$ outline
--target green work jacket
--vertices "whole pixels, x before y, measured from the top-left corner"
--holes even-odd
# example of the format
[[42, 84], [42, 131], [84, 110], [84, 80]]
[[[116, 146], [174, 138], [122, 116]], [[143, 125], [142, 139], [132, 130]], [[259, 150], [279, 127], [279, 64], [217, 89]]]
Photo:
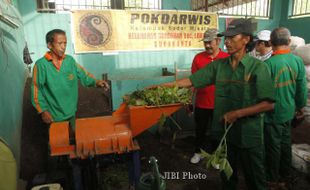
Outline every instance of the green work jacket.
[[[257, 59], [245, 54], [235, 70], [231, 66], [231, 57], [215, 61], [190, 76], [190, 80], [195, 88], [202, 88], [208, 85], [215, 84], [216, 88], [215, 95], [215, 103], [212, 128], [211, 129], [211, 133], [212, 137], [218, 140], [223, 136], [224, 128], [223, 116], [227, 112], [251, 106], [265, 100], [270, 101], [274, 101], [274, 95], [271, 77], [266, 64]], [[261, 114], [251, 116], [242, 118], [237, 120], [229, 132], [227, 137], [227, 141], [241, 148], [253, 147], [263, 143], [263, 115]]]
[[78, 95], [78, 78], [83, 86], [95, 86], [96, 82], [93, 76], [86, 71], [79, 65], [76, 62], [72, 56], [66, 55], [59, 70], [58, 71], [52, 62], [48, 60], [44, 57], [40, 58], [35, 64], [33, 70], [33, 76], [31, 90], [32, 103], [38, 112], [39, 113], [46, 111], [50, 112], [54, 121], [63, 121], [68, 119], [75, 115], [77, 109]]
[[265, 121], [267, 123], [284, 123], [293, 119], [296, 109], [302, 108], [306, 105], [307, 99], [307, 83], [306, 76], [305, 67], [301, 58], [290, 53], [283, 53], [274, 55], [269, 59], [265, 61], [268, 66], [270, 70], [273, 82], [273, 86], [275, 89], [275, 107], [274, 111], [266, 114]]

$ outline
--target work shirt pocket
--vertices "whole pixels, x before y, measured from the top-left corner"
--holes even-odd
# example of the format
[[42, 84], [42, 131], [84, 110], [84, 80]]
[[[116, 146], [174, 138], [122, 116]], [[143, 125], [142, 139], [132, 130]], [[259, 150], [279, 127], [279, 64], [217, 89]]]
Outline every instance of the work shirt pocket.
[[257, 100], [257, 95], [256, 97], [257, 92], [255, 87], [255, 83], [253, 82], [245, 82], [243, 86], [244, 90], [243, 91], [243, 107], [247, 107], [258, 103]]
[[63, 76], [65, 83], [66, 86], [71, 87], [75, 85], [77, 81], [76, 75], [72, 72], [65, 72], [64, 71]]

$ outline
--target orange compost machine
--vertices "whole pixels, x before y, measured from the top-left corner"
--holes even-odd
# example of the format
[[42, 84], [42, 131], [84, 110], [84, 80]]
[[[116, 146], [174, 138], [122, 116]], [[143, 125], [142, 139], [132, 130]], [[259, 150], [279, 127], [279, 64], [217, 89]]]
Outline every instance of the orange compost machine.
[[[158, 122], [162, 114], [166, 115], [170, 115], [180, 109], [183, 105], [179, 104], [175, 104], [155, 107], [153, 106], [128, 106], [127, 104], [123, 103], [118, 110], [115, 111], [111, 116], [107, 116], [88, 118], [76, 119], [75, 138], [75, 144], [69, 144], [69, 122], [58, 122], [51, 124], [49, 134], [50, 152], [51, 156], [56, 156], [67, 155], [71, 158], [79, 158], [83, 159], [98, 155], [101, 155], [115, 153], [120, 154], [124, 153], [137, 152], [140, 148], [137, 142], [134, 138], [135, 137]], [[140, 175], [139, 171], [138, 177], [135, 173], [135, 182]], [[135, 158], [137, 163], [139, 162], [139, 158]]]
[[119, 109], [114, 112], [111, 116], [107, 116], [88, 118], [76, 119], [75, 138], [76, 145], [69, 144], [69, 122], [56, 122], [51, 124], [49, 134], [51, 156], [68, 155], [72, 158], [85, 158], [89, 156], [116, 153], [125, 153], [130, 151], [139, 149], [139, 144], [133, 139], [138, 135], [158, 122], [162, 114], [166, 115], [170, 115], [180, 109], [183, 105], [177, 104], [157, 107], [151, 106], [127, 106], [127, 104], [122, 104]]

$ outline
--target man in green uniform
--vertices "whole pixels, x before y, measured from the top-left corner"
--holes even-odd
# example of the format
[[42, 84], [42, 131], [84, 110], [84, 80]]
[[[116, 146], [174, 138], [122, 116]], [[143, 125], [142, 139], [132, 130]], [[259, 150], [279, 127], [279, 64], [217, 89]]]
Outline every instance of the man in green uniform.
[[228, 52], [231, 56], [227, 58], [217, 60], [211, 63], [186, 79], [182, 79], [175, 82], [163, 84], [166, 86], [170, 86], [175, 84], [179, 86], [201, 88], [213, 84], [216, 86], [215, 97], [215, 103], [211, 136], [216, 140], [220, 140], [224, 133], [224, 123], [234, 123], [228, 134], [227, 138], [228, 152], [228, 158], [233, 170], [233, 176], [228, 180], [223, 175], [223, 189], [237, 189], [237, 182], [238, 164], [241, 164], [248, 189], [253, 190], [266, 190], [264, 159], [263, 118], [262, 113], [273, 109], [274, 94], [272, 86], [272, 81], [266, 64], [255, 58], [248, 55], [247, 52], [251, 50], [247, 47], [251, 47], [252, 34], [256, 25], [248, 19], [236, 19], [229, 24], [227, 31], [222, 33], [225, 38], [225, 44]]
[[296, 112], [300, 115], [302, 115], [302, 108], [306, 105], [307, 97], [306, 77], [304, 64], [301, 58], [290, 53], [290, 33], [288, 29], [281, 27], [272, 31], [270, 40], [273, 48], [273, 56], [269, 59], [266, 62], [271, 72], [273, 83], [272, 83], [275, 90], [275, 99], [276, 99], [274, 111], [266, 114], [265, 121], [265, 136], [266, 158], [267, 163], [266, 172], [267, 179], [270, 183], [270, 186], [283, 186], [282, 183], [277, 184], [282, 176], [283, 179], [289, 176], [291, 165], [291, 122]]
[[32, 101], [33, 105], [41, 116], [42, 119], [47, 125], [54, 121], [63, 121], [68, 120], [74, 127], [75, 115], [77, 109], [78, 93], [78, 80], [80, 80], [83, 86], [94, 86], [108, 88], [108, 84], [104, 81], [96, 79], [75, 61], [73, 57], [65, 54], [67, 40], [65, 32], [59, 29], [55, 29], [47, 33], [46, 38], [47, 47], [51, 50], [45, 54], [45, 56], [39, 59], [34, 66], [33, 71], [33, 80], [31, 89]]
[[[35, 63], [33, 70], [33, 79], [31, 89], [32, 104], [37, 110], [46, 126], [47, 130], [50, 123], [60, 121], [69, 121], [70, 127], [70, 143], [74, 143], [75, 114], [77, 109], [78, 97], [78, 80], [80, 80], [83, 86], [93, 86], [102, 87], [106, 89], [110, 87], [104, 80], [97, 80], [74, 60], [74, 58], [65, 54], [67, 41], [65, 32], [59, 29], [55, 29], [46, 33], [46, 41], [49, 51]], [[76, 161], [72, 162], [74, 185], [74, 190], [82, 190], [81, 177], [81, 169]]]

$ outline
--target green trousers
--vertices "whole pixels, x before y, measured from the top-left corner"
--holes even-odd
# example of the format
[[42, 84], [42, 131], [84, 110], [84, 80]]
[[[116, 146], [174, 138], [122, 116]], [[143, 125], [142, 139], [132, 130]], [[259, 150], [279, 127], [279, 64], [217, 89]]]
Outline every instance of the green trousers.
[[265, 131], [264, 129], [265, 137], [266, 162], [266, 173], [267, 181], [273, 182], [277, 182], [281, 178], [288, 177], [290, 173], [292, 156], [291, 149], [291, 121], [280, 124], [270, 124], [265, 123]]
[[69, 125], [75, 132], [76, 122], [76, 117], [74, 116], [68, 119]]
[[265, 161], [264, 156], [264, 147], [263, 143], [260, 145], [255, 147], [249, 148], [240, 148], [234, 145], [228, 144], [228, 160], [233, 170], [233, 174], [229, 180], [227, 180], [225, 175], [223, 172], [221, 175], [223, 183], [223, 190], [236, 190], [238, 181], [238, 171], [239, 165], [241, 166], [245, 179], [246, 184], [249, 190], [266, 190], [265, 170], [264, 165]]

